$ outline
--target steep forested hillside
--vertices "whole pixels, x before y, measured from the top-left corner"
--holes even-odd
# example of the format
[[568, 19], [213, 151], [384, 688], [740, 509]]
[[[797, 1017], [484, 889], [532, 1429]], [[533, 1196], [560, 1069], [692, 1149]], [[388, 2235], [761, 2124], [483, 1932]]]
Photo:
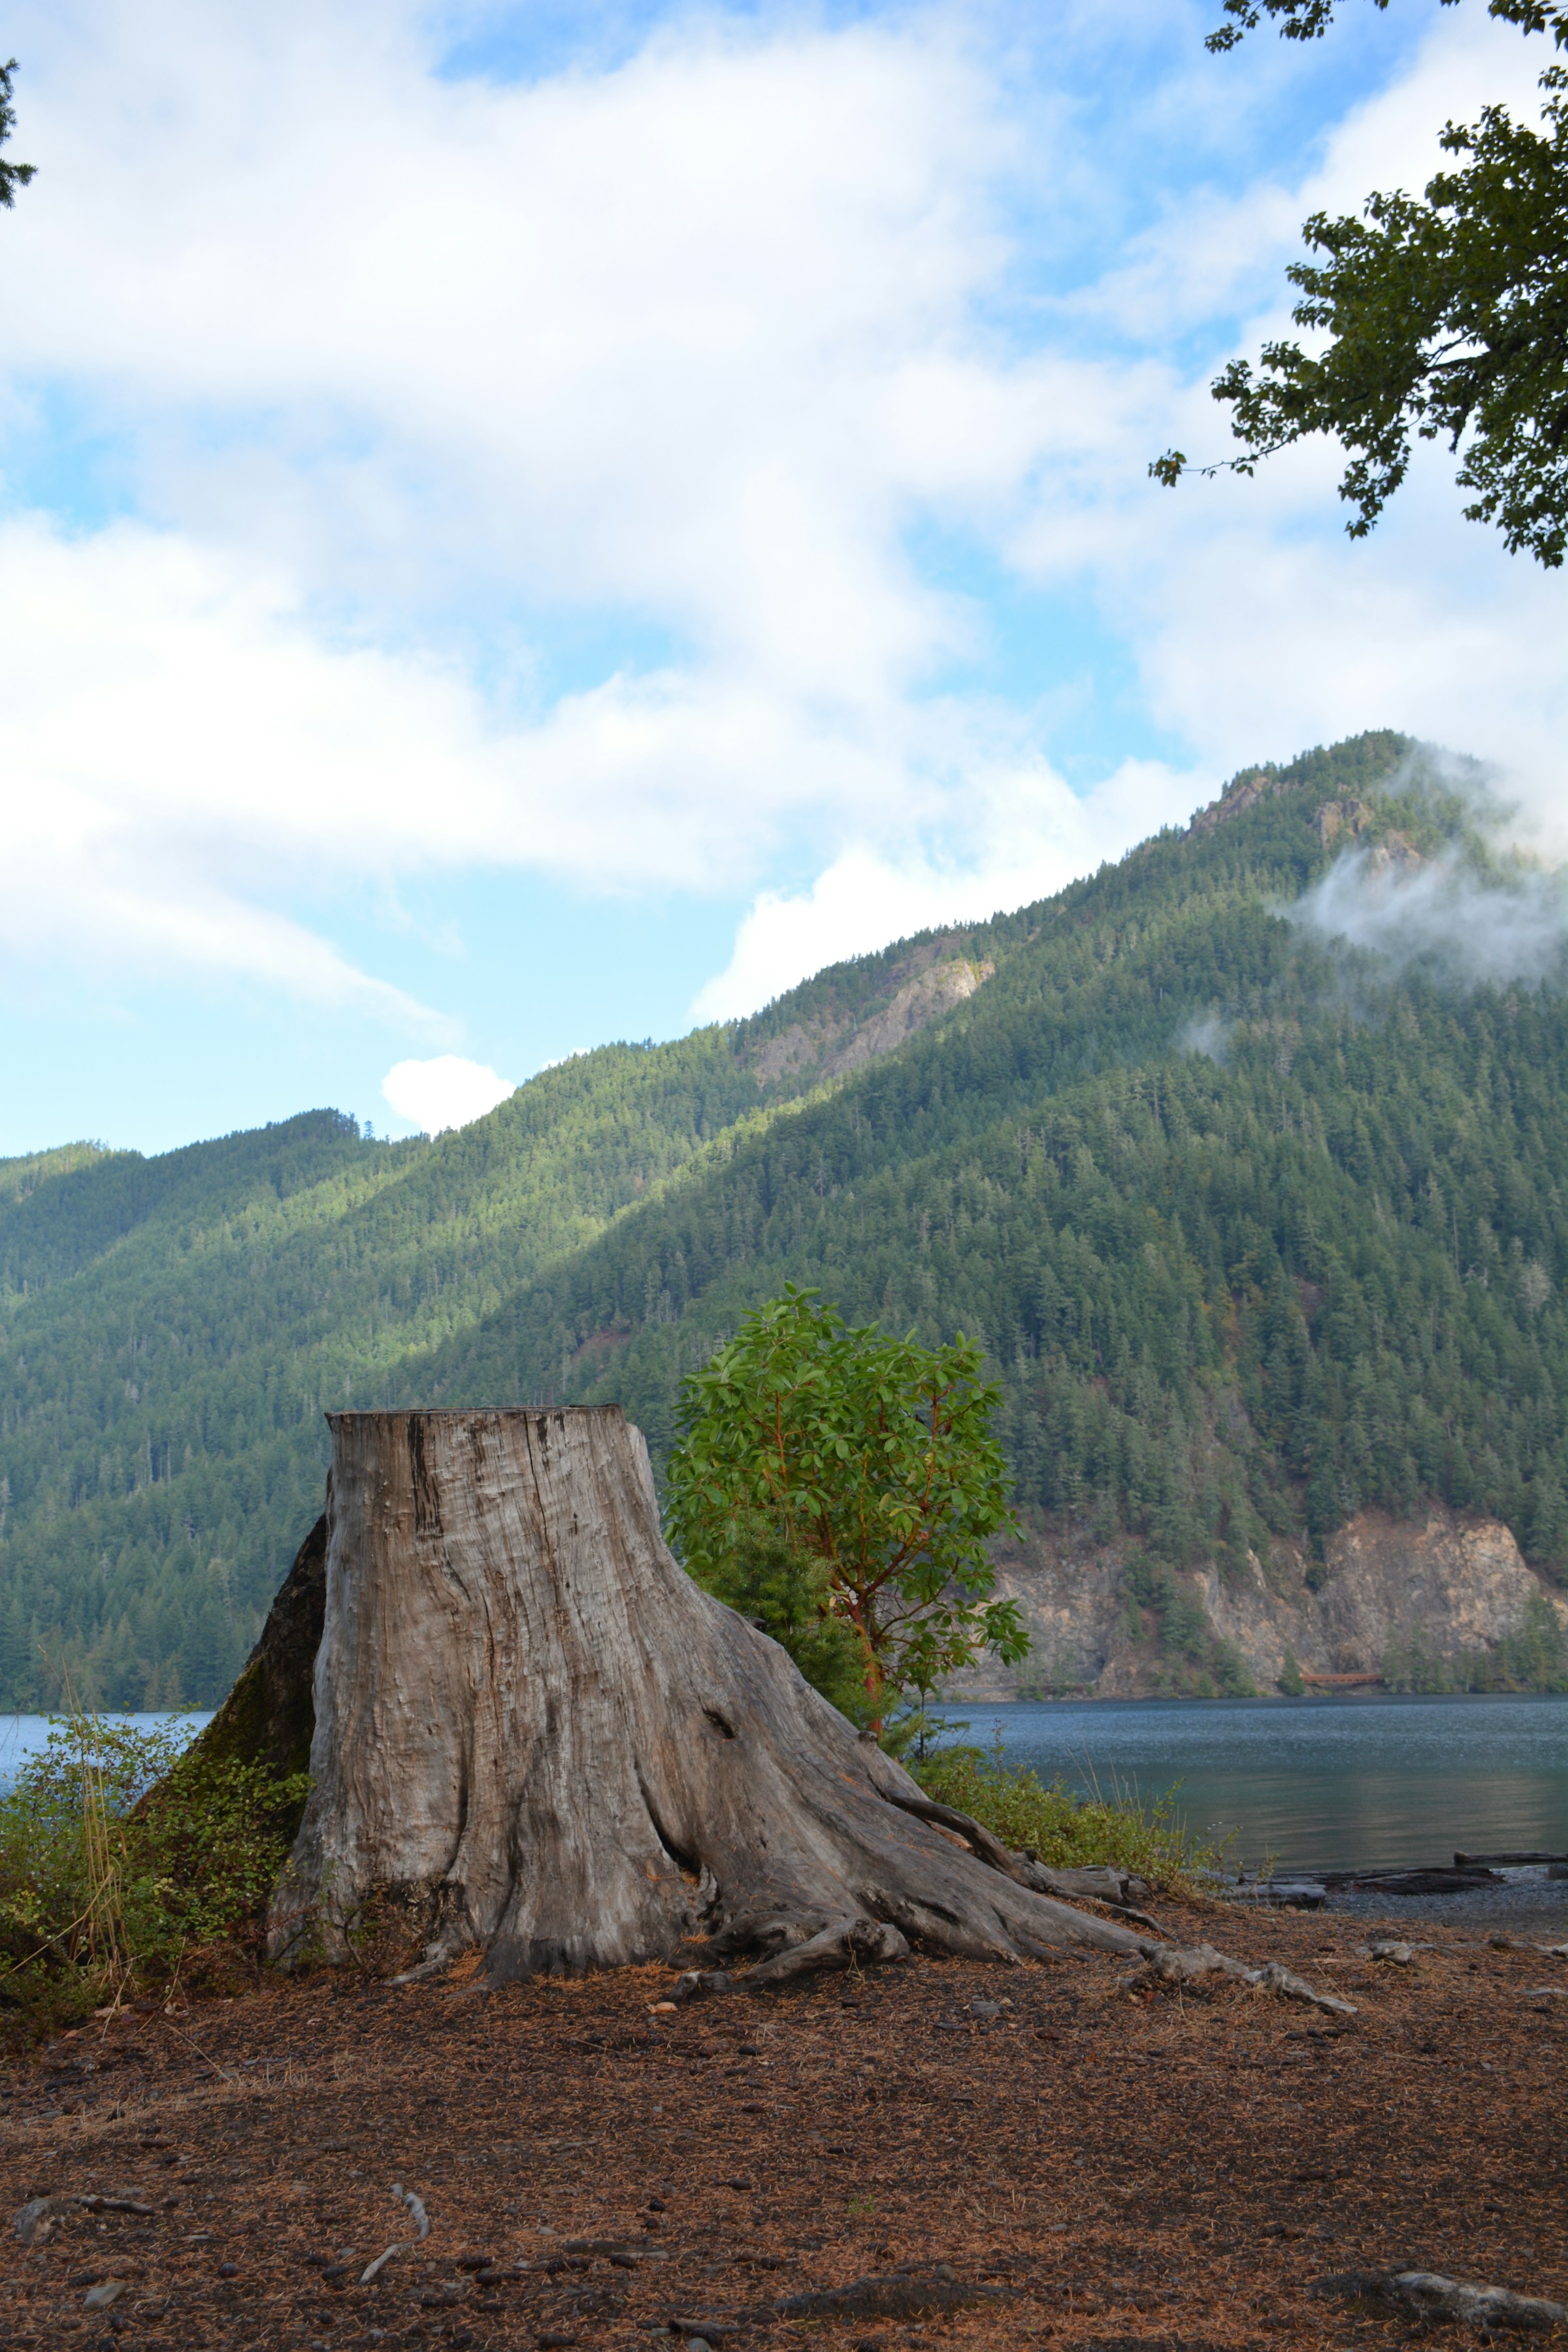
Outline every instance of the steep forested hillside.
[[1050, 900], [961, 933], [926, 937], [825, 973], [757, 1018], [658, 1048], [611, 1047], [541, 1076], [483, 1122], [432, 1143], [373, 1144], [332, 1112], [153, 1160], [75, 1149], [0, 1167], [0, 1689], [16, 1704], [49, 1694], [65, 1662], [83, 1686], [115, 1703], [216, 1696], [232, 1674], [320, 1495], [325, 1405], [621, 1397], [659, 1452], [670, 1441], [679, 1377], [785, 1277], [819, 1284], [852, 1315], [936, 1336], [981, 1334], [1006, 1383], [1009, 1445], [1026, 1504], [1138, 1538], [1144, 1577], [1204, 1558], [1232, 1564], [1286, 1532], [1316, 1543], [1365, 1502], [1407, 1510], [1434, 1495], [1501, 1517], [1537, 1564], [1568, 1565], [1568, 999], [1557, 979], [1479, 986], [1445, 963], [1352, 955], [1298, 918], [1305, 892], [1346, 854], [1399, 878], [1456, 841], [1489, 878], [1464, 803], [1390, 735], [1239, 777], [1215, 808]]

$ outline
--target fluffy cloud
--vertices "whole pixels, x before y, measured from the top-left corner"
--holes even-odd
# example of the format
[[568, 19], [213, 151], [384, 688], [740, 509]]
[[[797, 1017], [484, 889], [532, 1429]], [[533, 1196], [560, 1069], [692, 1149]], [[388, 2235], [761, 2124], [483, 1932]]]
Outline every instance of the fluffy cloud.
[[[131, 520], [92, 528], [15, 516], [0, 529], [0, 820], [12, 878], [0, 933], [13, 946], [237, 972], [324, 1004], [354, 1004], [436, 1045], [459, 1042], [441, 1016], [332, 943], [342, 894], [525, 866], [605, 893], [684, 889], [759, 894], [702, 1011], [743, 1009], [839, 952], [1046, 890], [1205, 796], [1230, 764], [1364, 725], [1394, 723], [1506, 758], [1546, 793], [1568, 698], [1552, 588], [1465, 523], [1434, 460], [1368, 549], [1334, 538], [1331, 456], [1302, 451], [1250, 483], [1154, 490], [1143, 468], [1159, 447], [1225, 446], [1206, 375], [1279, 314], [1279, 271], [1305, 211], [1426, 170], [1435, 123], [1500, 88], [1519, 101], [1539, 60], [1519, 37], [1455, 11], [1394, 86], [1362, 103], [1289, 182], [1273, 171], [1239, 194], [1179, 185], [1158, 225], [1062, 289], [1010, 301], [1007, 202], [1023, 184], [1047, 256], [1121, 194], [1067, 100], [1016, 89], [994, 25], [960, 29], [942, 12], [878, 20], [674, 18], [620, 59], [496, 84], [444, 71], [426, 14], [359, 0], [272, 7], [22, 0], [7, 39], [26, 58], [25, 151], [43, 170], [4, 227], [8, 283], [0, 430], [30, 447], [54, 402], [110, 450]], [[990, 644], [995, 581], [1069, 599], [1124, 668], [1127, 722], [1169, 752], [1079, 793], [1046, 759], [1054, 717], [1026, 681], [1007, 710], [953, 682]], [[1200, 58], [1201, 7], [1181, 77], [1137, 98], [1219, 152], [1240, 80], [1301, 62], [1258, 42], [1237, 67]], [[1066, 10], [1052, 57], [1106, 33]]]
[[563, 698], [539, 719], [500, 727], [473, 684], [450, 664], [322, 639], [289, 582], [269, 570], [132, 523], [73, 539], [34, 517], [0, 524], [0, 797], [12, 882], [3, 920], [5, 940], [34, 952], [54, 941], [139, 961], [217, 966], [331, 1003], [354, 999], [416, 1026], [430, 1018], [398, 991], [361, 972], [275, 902], [331, 899], [362, 880], [394, 888], [404, 877], [531, 866], [607, 890], [722, 885], [747, 875], [787, 824], [918, 822], [941, 811], [944, 786], [893, 708], [856, 727], [831, 723], [763, 683], [708, 673], [663, 672]]
[[731, 963], [700, 991], [691, 1009], [699, 1020], [745, 1015], [835, 959], [868, 952], [917, 930], [981, 918], [1053, 892], [1075, 877], [1186, 814], [1200, 793], [1193, 777], [1153, 763], [1129, 762], [1095, 792], [1079, 796], [1043, 762], [1026, 767], [984, 769], [972, 779], [971, 826], [963, 858], [917, 856], [897, 862], [864, 844], [843, 852], [805, 891], [761, 893], [740, 926]]
[[[286, 535], [321, 570], [463, 564], [528, 593], [650, 618], [720, 660], [859, 705], [947, 646], [945, 608], [895, 555], [901, 499], [982, 477], [1004, 482], [1028, 453], [1003, 367], [963, 364], [966, 311], [999, 260], [987, 205], [1000, 141], [993, 91], [940, 30], [709, 27], [658, 34], [624, 65], [500, 87], [440, 76], [413, 12], [284, 0], [262, 21], [220, 9], [167, 5], [151, 38], [144, 12], [101, 0], [85, 60], [79, 26], [61, 73], [45, 22], [35, 26], [27, 129], [42, 169], [33, 202], [8, 225], [8, 366], [18, 374], [67, 376], [136, 431], [158, 423], [160, 484], [189, 519], [207, 508], [231, 530]], [[203, 457], [203, 421], [240, 411], [248, 463]], [[310, 499], [277, 495], [282, 472], [304, 476]], [[334, 544], [313, 538], [310, 503]]]
[[513, 1082], [500, 1077], [492, 1068], [451, 1054], [423, 1059], [399, 1061], [387, 1073], [382, 1086], [382, 1095], [396, 1117], [430, 1134], [464, 1126], [488, 1113], [514, 1091]]
[[[968, 643], [968, 608], [922, 581], [900, 537], [918, 502], [1005, 493], [1039, 444], [1039, 385], [1029, 370], [974, 347], [968, 314], [998, 267], [987, 187], [1003, 145], [992, 89], [938, 26], [663, 32], [624, 64], [502, 87], [440, 76], [414, 12], [283, 1], [263, 19], [171, 2], [153, 15], [100, 0], [71, 28], [26, 10], [29, 151], [43, 169], [7, 227], [7, 374], [14, 425], [40, 383], [113, 425], [150, 522], [83, 531], [14, 518], [0, 538], [0, 679], [9, 845], [30, 880], [6, 936], [222, 967], [418, 1024], [422, 1010], [307, 931], [337, 886], [527, 865], [605, 890], [744, 887], [779, 850], [940, 823], [961, 785], [923, 752], [910, 689]], [[587, 624], [612, 649], [562, 691], [552, 633]]]

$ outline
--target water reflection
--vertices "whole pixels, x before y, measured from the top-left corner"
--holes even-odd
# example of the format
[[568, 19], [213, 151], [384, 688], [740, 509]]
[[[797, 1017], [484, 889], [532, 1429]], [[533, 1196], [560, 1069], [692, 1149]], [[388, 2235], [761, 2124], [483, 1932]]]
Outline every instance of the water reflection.
[[963, 1738], [989, 1748], [999, 1731], [1005, 1757], [1080, 1789], [1131, 1782], [1148, 1795], [1181, 1783], [1178, 1809], [1194, 1828], [1238, 1832], [1237, 1854], [1250, 1865], [1271, 1853], [1284, 1870], [1447, 1862], [1456, 1849], [1538, 1848], [1568, 1853], [1568, 1696], [1401, 1696], [1379, 1693], [1334, 1695], [1298, 1701], [1022, 1703], [947, 1708], [949, 1717], [969, 1723]]
[[[1150, 1795], [1181, 1783], [1178, 1808], [1192, 1827], [1237, 1834], [1237, 1857], [1253, 1866], [1271, 1853], [1281, 1870], [1409, 1865], [1449, 1860], [1455, 1849], [1539, 1848], [1568, 1853], [1568, 1696], [1411, 1696], [1357, 1693], [1287, 1701], [1018, 1703], [944, 1710], [970, 1726], [963, 1738], [989, 1748], [999, 1731], [1005, 1756], [1082, 1790], [1131, 1784]], [[0, 1786], [7, 1785], [48, 1735], [46, 1717], [0, 1717]], [[212, 1717], [205, 1713], [119, 1716], [112, 1720], [146, 1728], [174, 1724], [193, 1737]]]
[[[0, 1788], [12, 1786], [26, 1760], [45, 1747], [51, 1726], [48, 1717], [13, 1714], [0, 1717]], [[165, 1728], [173, 1729], [185, 1739], [192, 1738], [213, 1719], [211, 1711], [187, 1711], [121, 1714], [105, 1710], [100, 1719], [114, 1726], [145, 1731]]]

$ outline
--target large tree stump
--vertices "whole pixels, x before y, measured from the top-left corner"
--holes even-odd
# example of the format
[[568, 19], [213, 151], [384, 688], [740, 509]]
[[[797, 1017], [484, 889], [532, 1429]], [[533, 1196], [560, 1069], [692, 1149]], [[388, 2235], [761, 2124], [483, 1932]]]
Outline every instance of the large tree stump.
[[692, 1582], [665, 1548], [646, 1445], [616, 1406], [573, 1409], [336, 1413], [328, 1492], [324, 1624], [314, 1678], [313, 1790], [272, 1907], [270, 1949], [279, 1958], [315, 1946], [340, 1957], [372, 1899], [388, 1895], [424, 1912], [429, 1970], [478, 1945], [493, 1980], [674, 1958], [708, 1965], [734, 1953], [762, 1956], [748, 1982], [924, 1946], [968, 1958], [1011, 1958], [1082, 1944], [1145, 1955], [1151, 1947], [1124, 1927], [1031, 1890], [1028, 1866], [962, 1816], [946, 1812], [805, 1682], [783, 1649]]

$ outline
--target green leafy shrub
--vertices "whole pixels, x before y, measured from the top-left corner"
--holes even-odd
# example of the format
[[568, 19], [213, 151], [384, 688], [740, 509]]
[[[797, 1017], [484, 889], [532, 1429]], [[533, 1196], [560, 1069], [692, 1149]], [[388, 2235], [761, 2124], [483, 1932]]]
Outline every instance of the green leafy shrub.
[[714, 1555], [699, 1578], [703, 1588], [749, 1619], [786, 1650], [805, 1680], [859, 1727], [869, 1720], [862, 1649], [850, 1626], [832, 1611], [826, 1570], [808, 1554], [784, 1540], [759, 1535], [738, 1541], [732, 1549]]
[[47, 1744], [0, 1797], [0, 2002], [47, 2017], [77, 2012], [108, 1992], [120, 1993], [140, 1979], [168, 1979], [200, 1948], [254, 1942], [306, 1790], [307, 1775], [275, 1776], [263, 1765], [184, 1754], [177, 1729], [146, 1729], [87, 1715], [52, 1718]]
[[942, 1749], [910, 1769], [926, 1793], [978, 1821], [1015, 1851], [1030, 1850], [1049, 1868], [1074, 1868], [1107, 1864], [1131, 1872], [1170, 1890], [1193, 1895], [1199, 1873], [1225, 1868], [1225, 1847], [1192, 1835], [1175, 1811], [1175, 1790], [1152, 1799], [1117, 1789], [1110, 1799], [1080, 1797], [1058, 1780], [1047, 1786], [1031, 1768], [1011, 1766], [972, 1747]]
[[697, 1581], [718, 1592], [750, 1564], [793, 1578], [819, 1617], [835, 1620], [858, 1650], [866, 1720], [880, 1727], [889, 1702], [909, 1690], [929, 1696], [943, 1676], [988, 1649], [1016, 1664], [1029, 1645], [1015, 1603], [995, 1600], [991, 1539], [1016, 1531], [1010, 1507], [1011, 1480], [994, 1423], [1001, 1391], [983, 1377], [984, 1350], [965, 1339], [934, 1349], [864, 1326], [852, 1328], [816, 1292], [787, 1284], [783, 1294], [743, 1318], [736, 1335], [682, 1384], [682, 1433], [667, 1467], [667, 1517], [672, 1543]]

